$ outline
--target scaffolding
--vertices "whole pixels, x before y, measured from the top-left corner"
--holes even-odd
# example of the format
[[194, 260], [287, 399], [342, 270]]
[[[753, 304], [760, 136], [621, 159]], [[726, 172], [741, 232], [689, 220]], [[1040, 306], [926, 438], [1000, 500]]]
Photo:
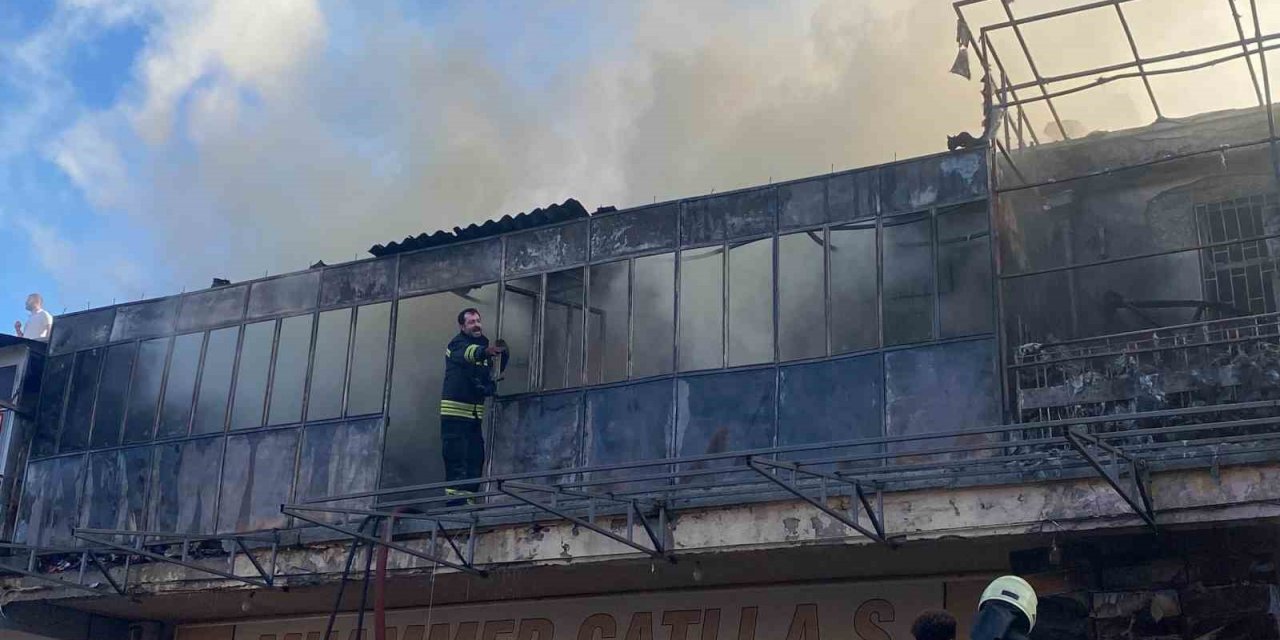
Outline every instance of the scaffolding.
[[[1275, 179], [1280, 183], [1280, 159], [1267, 53], [1280, 48], [1280, 33], [1263, 33], [1257, 0], [1225, 0], [1222, 11], [1230, 13], [1237, 37], [1228, 41], [1167, 54], [1143, 57], [1124, 6], [1135, 0], [1097, 0], [1032, 15], [1015, 16], [1012, 0], [957, 0], [952, 4], [959, 26], [956, 34], [963, 50], [972, 49], [983, 71], [984, 121], [989, 138], [1003, 159], [1017, 172], [1010, 151], [1042, 144], [1025, 106], [1042, 102], [1049, 112], [1051, 124], [1064, 141], [1073, 138], [1055, 100], [1092, 90], [1123, 80], [1140, 79], [1158, 122], [1168, 119], [1150, 79], [1154, 77], [1190, 72], [1240, 60], [1246, 65], [1259, 108], [1266, 112], [1269, 137], [1240, 146], [1269, 145]], [[1125, 62], [1080, 68], [1052, 75], [1041, 74], [1024, 26], [1035, 24], [1050, 26], [1072, 15], [1110, 12], [1123, 31], [1132, 58]], [[1030, 79], [1012, 79], [1000, 48], [995, 44], [994, 35], [1011, 31], [1017, 43], [1017, 53], [1030, 71]], [[978, 9], [996, 5], [1004, 19], [981, 25], [975, 34], [968, 16]], [[1247, 14], [1241, 11], [1243, 2], [1248, 2]], [[1171, 12], [1179, 3], [1169, 2]]]

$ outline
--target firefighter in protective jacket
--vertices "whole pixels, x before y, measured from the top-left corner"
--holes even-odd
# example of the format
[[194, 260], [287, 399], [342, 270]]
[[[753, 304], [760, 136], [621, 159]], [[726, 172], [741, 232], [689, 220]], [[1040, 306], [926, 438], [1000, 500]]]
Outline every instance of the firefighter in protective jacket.
[[[450, 341], [446, 350], [445, 371], [441, 399], [441, 438], [446, 482], [482, 477], [485, 456], [482, 426], [485, 398], [495, 393], [496, 385], [491, 376], [493, 357], [500, 357], [500, 370], [506, 370], [508, 354], [502, 342], [492, 345], [484, 334], [479, 310], [468, 308], [458, 314], [459, 333]], [[459, 496], [478, 491], [478, 484], [467, 484], [446, 488], [447, 495]], [[462, 504], [463, 498], [449, 501], [450, 505]]]

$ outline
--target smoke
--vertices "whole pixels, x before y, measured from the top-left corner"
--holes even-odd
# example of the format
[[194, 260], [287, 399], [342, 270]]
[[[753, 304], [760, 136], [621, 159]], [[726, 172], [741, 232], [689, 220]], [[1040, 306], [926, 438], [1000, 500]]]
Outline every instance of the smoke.
[[948, 3], [932, 1], [814, 0], [776, 7], [729, 2], [556, 3], [536, 9], [465, 6], [421, 17], [390, 3], [229, 0], [196, 5], [158, 0], [143, 10], [151, 30], [131, 87], [116, 106], [81, 118], [50, 147], [49, 155], [100, 208], [151, 231], [172, 281], [200, 287], [212, 276], [240, 279], [354, 258], [376, 243], [525, 210], [573, 196], [588, 204], [626, 206], [811, 175], [943, 150], [946, 134], [980, 127], [979, 85], [947, 74], [954, 52], [954, 16]]

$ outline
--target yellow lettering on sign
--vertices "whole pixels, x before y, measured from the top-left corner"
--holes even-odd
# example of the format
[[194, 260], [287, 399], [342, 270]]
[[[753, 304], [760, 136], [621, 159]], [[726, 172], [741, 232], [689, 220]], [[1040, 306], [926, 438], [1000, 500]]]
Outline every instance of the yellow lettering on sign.
[[[457, 629], [452, 636], [453, 640], [476, 640], [477, 632], [479, 628], [479, 623], [474, 621], [467, 621], [459, 624]], [[449, 640], [449, 623], [440, 623], [431, 625], [429, 636], [429, 640]]]
[[880, 599], [873, 599], [865, 602], [857, 609], [854, 619], [854, 630], [860, 640], [892, 640], [892, 636], [878, 623], [894, 622], [895, 618], [894, 606], [886, 600]]
[[817, 604], [801, 604], [796, 606], [787, 636], [787, 640], [820, 640]]
[[676, 610], [664, 612], [662, 620], [662, 624], [670, 628], [669, 640], [687, 640], [687, 634], [689, 626], [697, 624], [701, 621], [701, 610]]
[[718, 640], [720, 617], [720, 609], [710, 609], [705, 611], [704, 610], [701, 634], [701, 640]]
[[[554, 640], [554, 624], [550, 619], [540, 618], [528, 618], [520, 621], [516, 640]], [[405, 640], [410, 640], [407, 634]]]
[[651, 612], [637, 612], [633, 614], [626, 633], [625, 640], [653, 640], [653, 617]]
[[484, 623], [482, 634], [482, 640], [497, 640], [499, 636], [511, 636], [515, 631], [515, 621], [511, 619], [503, 620], [491, 620]]
[[756, 629], [757, 625], [758, 611], [758, 607], [743, 607], [740, 613], [740, 617], [737, 640], [755, 640]]
[[586, 619], [582, 624], [577, 635], [577, 640], [594, 640], [598, 630], [600, 640], [612, 640], [616, 637], [617, 627], [615, 619], [610, 614], [593, 614]]

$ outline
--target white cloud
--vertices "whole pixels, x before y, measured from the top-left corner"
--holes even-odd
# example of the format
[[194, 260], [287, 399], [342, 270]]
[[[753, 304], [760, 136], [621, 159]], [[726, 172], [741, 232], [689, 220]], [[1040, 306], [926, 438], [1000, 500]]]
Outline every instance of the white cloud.
[[[950, 64], [953, 18], [926, 0], [894, 4], [821, 0], [745, 10], [732, 1], [584, 5], [593, 28], [613, 31], [588, 57], [570, 59], [536, 86], [521, 81], [492, 56], [493, 43], [469, 36], [488, 30], [495, 16], [475, 6], [425, 25], [383, 3], [318, 4], [309, 0], [199, 2], [155, 1], [146, 46], [136, 64], [135, 87], [109, 112], [86, 116], [60, 136], [50, 155], [95, 203], [122, 208], [156, 233], [159, 246], [180, 247], [163, 258], [189, 284], [203, 284], [210, 275], [242, 278], [304, 267], [317, 258], [349, 260], [371, 244], [578, 197], [586, 203], [627, 205], [807, 175], [941, 149], [945, 135], [979, 122], [977, 86], [943, 74]], [[572, 34], [548, 25], [521, 23], [519, 47], [553, 49]]]

